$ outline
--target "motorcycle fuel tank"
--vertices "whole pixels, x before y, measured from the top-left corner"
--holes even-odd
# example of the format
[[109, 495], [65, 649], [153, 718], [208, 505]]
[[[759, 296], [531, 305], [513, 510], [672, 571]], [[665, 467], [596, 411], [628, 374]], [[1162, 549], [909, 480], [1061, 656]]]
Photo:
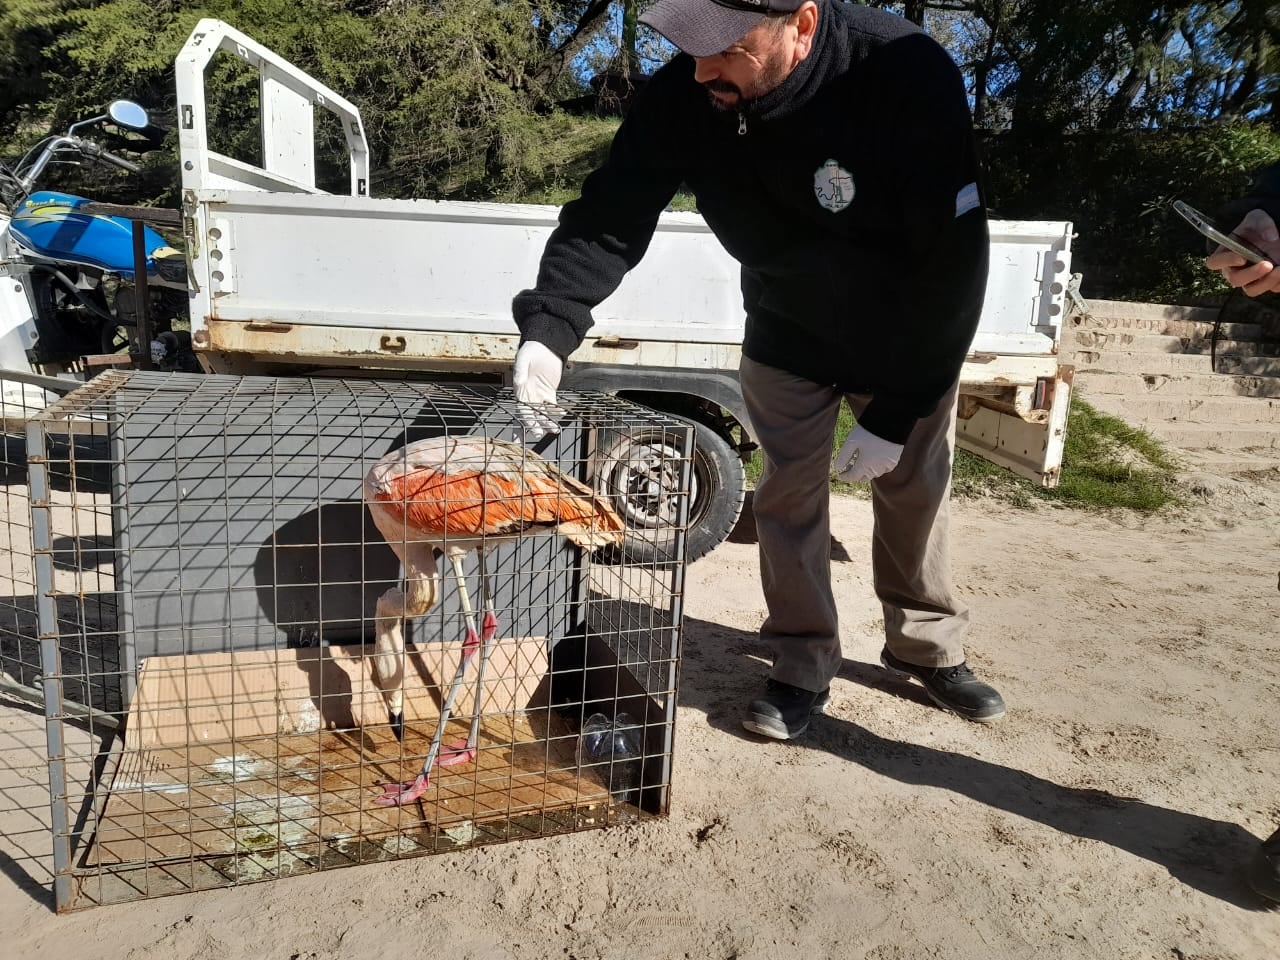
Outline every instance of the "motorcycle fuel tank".
[[[24, 246], [49, 259], [94, 267], [130, 278], [134, 271], [132, 221], [124, 218], [83, 213], [80, 208], [91, 201], [85, 198], [57, 192], [42, 191], [30, 194], [14, 211], [10, 230]], [[144, 227], [149, 273], [155, 269], [151, 258], [157, 249], [168, 247], [166, 240], [151, 227]]]

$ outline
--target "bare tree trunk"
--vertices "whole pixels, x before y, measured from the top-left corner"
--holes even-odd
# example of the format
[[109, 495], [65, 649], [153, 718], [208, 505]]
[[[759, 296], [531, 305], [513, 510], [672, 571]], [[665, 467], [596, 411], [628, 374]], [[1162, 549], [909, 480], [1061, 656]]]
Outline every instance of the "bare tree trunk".
[[638, 11], [638, 0], [624, 0], [622, 13], [621, 62], [620, 66], [626, 78], [630, 81], [632, 77], [640, 72], [637, 47]]
[[535, 80], [548, 84], [585, 48], [608, 17], [611, 0], [592, 0], [580, 18], [571, 35], [560, 48], [553, 53], [534, 75]]
[[[1120, 85], [1116, 93], [1110, 97], [1110, 101], [1098, 125], [1098, 129], [1118, 129], [1151, 76], [1152, 64], [1138, 43], [1131, 43], [1135, 56], [1135, 62]], [[1181, 7], [1173, 12], [1163, 25], [1152, 24], [1151, 33], [1159, 32], [1159, 37], [1153, 37], [1151, 49], [1156, 51], [1155, 57], [1159, 58], [1178, 30], [1178, 24], [1185, 12]]]
[[986, 23], [989, 32], [983, 57], [974, 67], [974, 109], [973, 114], [975, 127], [985, 128], [989, 103], [988, 82], [992, 62], [999, 43], [999, 34], [1002, 23], [1003, 7], [997, 6]]
[[1261, 78], [1258, 63], [1261, 56], [1261, 37], [1253, 43], [1254, 55], [1247, 63], [1240, 81], [1233, 90], [1228, 93], [1224, 99], [1222, 110], [1223, 117], [1237, 117], [1249, 99], [1256, 91]]

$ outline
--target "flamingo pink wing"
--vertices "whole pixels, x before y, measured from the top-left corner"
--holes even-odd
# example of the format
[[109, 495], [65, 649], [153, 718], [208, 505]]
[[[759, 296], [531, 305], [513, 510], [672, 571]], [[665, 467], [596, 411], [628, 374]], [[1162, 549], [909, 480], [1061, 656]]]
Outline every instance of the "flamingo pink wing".
[[607, 541], [616, 541], [624, 527], [617, 513], [586, 485], [566, 475], [550, 463], [522, 449], [493, 441], [484, 449], [484, 469], [458, 463], [418, 461], [392, 477], [375, 496], [401, 522], [422, 533], [435, 536], [476, 537], [507, 533], [531, 525], [564, 525], [569, 536], [584, 532], [604, 534]]

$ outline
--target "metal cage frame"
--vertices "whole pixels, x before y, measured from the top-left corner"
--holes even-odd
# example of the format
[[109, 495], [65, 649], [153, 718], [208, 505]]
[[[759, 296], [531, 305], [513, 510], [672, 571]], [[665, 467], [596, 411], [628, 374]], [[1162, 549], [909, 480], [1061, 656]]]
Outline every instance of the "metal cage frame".
[[[415, 658], [441, 657], [402, 685], [422, 682], [415, 749], [394, 742], [371, 717], [367, 666], [375, 577], [399, 583], [405, 569], [374, 562], [367, 513], [349, 494], [379, 452], [422, 435], [522, 437], [522, 410], [506, 388], [428, 381], [226, 377], [109, 371], [41, 408], [5, 418], [8, 480], [27, 479], [27, 513], [5, 487], [11, 554], [22, 556], [24, 520], [29, 517], [30, 577], [10, 560], [11, 603], [0, 625], [0, 694], [42, 703], [54, 901], [59, 911], [633, 821], [669, 813], [693, 433], [688, 424], [606, 394], [561, 394], [562, 432], [532, 446], [606, 498], [637, 492], [603, 489], [601, 479], [632, 471], [671, 512], [669, 557], [637, 563], [624, 550], [590, 551], [553, 536], [520, 536], [494, 547], [497, 608], [511, 629], [495, 642], [495, 671], [470, 697], [483, 737], [469, 773], [432, 772], [433, 801], [375, 816], [353, 799], [386, 764], [422, 762], [420, 735], [442, 703], [460, 597], [441, 565], [440, 596], [428, 614], [406, 622]], [[602, 465], [612, 437], [638, 427], [668, 438], [650, 462]], [[315, 731], [268, 718], [268, 699], [281, 718], [311, 697], [320, 718]], [[227, 733], [246, 750], [206, 763], [204, 737]], [[316, 780], [313, 810], [292, 794], [304, 776]], [[335, 723], [326, 711], [337, 689], [352, 720]], [[26, 457], [15, 457], [14, 429], [21, 423]], [[297, 694], [302, 670], [313, 687]]]

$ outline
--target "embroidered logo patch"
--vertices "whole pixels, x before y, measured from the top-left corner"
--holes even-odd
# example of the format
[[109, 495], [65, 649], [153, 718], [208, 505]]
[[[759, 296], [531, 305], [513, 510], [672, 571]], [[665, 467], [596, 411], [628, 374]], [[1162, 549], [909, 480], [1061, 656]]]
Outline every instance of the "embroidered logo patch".
[[814, 191], [819, 204], [832, 212], [839, 212], [849, 206], [855, 196], [855, 188], [852, 175], [833, 159], [829, 159], [814, 173]]

